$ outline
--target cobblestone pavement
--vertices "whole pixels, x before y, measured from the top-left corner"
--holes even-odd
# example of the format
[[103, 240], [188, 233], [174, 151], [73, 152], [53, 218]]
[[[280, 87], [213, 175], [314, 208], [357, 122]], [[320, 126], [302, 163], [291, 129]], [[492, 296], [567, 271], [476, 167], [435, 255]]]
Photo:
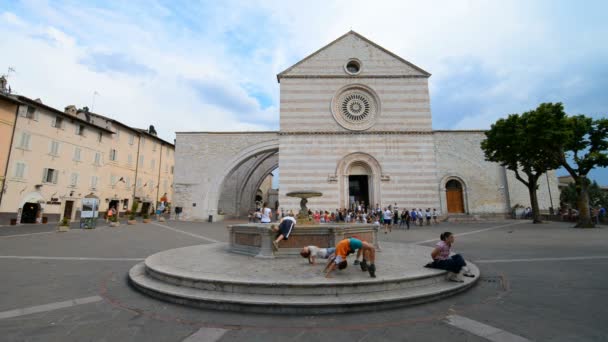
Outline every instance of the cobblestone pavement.
[[470, 224], [440, 224], [436, 226], [414, 227], [408, 231], [396, 229], [380, 238], [384, 241], [432, 246], [442, 231], [450, 231], [456, 234], [455, 250], [477, 264], [483, 274], [477, 286], [464, 293], [438, 302], [392, 310], [357, 314], [291, 316], [251, 314], [200, 310], [162, 302], [148, 297], [130, 288], [126, 280], [128, 270], [149, 255], [167, 249], [228, 240], [227, 231], [222, 223], [169, 222], [111, 228], [103, 225], [93, 230], [74, 229], [65, 233], [55, 232], [51, 225], [0, 227], [0, 269], [3, 275], [0, 291], [0, 341], [320, 341], [332, 340], [375, 341], [505, 341], [509, 340], [558, 341], [608, 341], [608, 328], [604, 323], [608, 293], [608, 253], [605, 246], [608, 236], [608, 228], [574, 230], [570, 224], [552, 223], [533, 225], [523, 221], [490, 222]]

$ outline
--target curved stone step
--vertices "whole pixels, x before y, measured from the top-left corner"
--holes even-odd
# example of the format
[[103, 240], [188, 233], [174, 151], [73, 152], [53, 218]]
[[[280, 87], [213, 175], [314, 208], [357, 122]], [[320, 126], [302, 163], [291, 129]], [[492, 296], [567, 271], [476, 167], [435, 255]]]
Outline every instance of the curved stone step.
[[318, 314], [379, 310], [434, 301], [463, 291], [474, 285], [479, 277], [479, 270], [473, 265], [468, 265], [472, 272], [478, 276], [474, 278], [466, 278], [464, 283], [450, 282], [446, 280], [429, 286], [420, 286], [390, 291], [381, 291], [373, 293], [359, 294], [324, 295], [285, 295], [253, 294], [213, 291], [178, 286], [160, 281], [147, 276], [144, 263], [140, 263], [133, 267], [129, 273], [130, 283], [139, 290], [151, 296], [161, 300], [180, 304], [208, 309], [263, 313]]
[[[435, 300], [464, 290], [474, 284], [477, 278], [466, 278], [464, 283], [448, 282], [445, 278], [446, 271], [424, 268], [432, 249], [428, 247], [386, 242], [381, 253], [377, 253], [377, 278], [371, 278], [357, 266], [352, 265], [352, 256], [348, 269], [336, 271], [332, 278], [327, 279], [322, 272], [324, 264], [310, 265], [304, 258], [263, 259], [230, 253], [226, 244], [212, 244], [186, 247], [161, 252], [148, 257], [145, 262], [137, 265], [130, 271], [129, 278], [134, 287], [159, 299], [193, 306], [218, 309], [259, 312], [321, 313], [355, 311], [393, 307]], [[469, 265], [472, 272], [479, 277], [479, 271], [475, 265]]]

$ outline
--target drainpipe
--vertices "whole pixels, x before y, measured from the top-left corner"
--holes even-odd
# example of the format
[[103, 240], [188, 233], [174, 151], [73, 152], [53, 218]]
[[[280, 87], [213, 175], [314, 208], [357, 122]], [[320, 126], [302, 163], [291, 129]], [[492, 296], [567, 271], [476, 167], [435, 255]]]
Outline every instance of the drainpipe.
[[157, 193], [155, 201], [155, 206], [156, 204], [156, 202], [159, 197], [160, 183], [162, 164], [162, 148], [164, 144], [161, 143], [160, 146], [160, 153], [159, 168], [157, 184]]
[[507, 171], [505, 167], [506, 166], [501, 166], [501, 173], [504, 189], [505, 206], [507, 218], [511, 218], [511, 206], [509, 189], [508, 182]]
[[2, 187], [0, 190], [0, 205], [1, 205], [5, 186], [7, 177], [8, 176], [9, 166], [14, 139], [15, 132], [17, 124], [18, 116], [19, 109], [20, 105], [17, 105], [17, 108], [15, 112], [15, 119], [11, 136], [11, 140], [9, 145], [9, 149], [4, 175], [4, 179], [2, 183]]
[[133, 202], [135, 202], [136, 193], [137, 185], [138, 168], [139, 164], [140, 144], [141, 140], [141, 136], [142, 135], [138, 134], [138, 144], [137, 148], [136, 165], [134, 184], [133, 197]]

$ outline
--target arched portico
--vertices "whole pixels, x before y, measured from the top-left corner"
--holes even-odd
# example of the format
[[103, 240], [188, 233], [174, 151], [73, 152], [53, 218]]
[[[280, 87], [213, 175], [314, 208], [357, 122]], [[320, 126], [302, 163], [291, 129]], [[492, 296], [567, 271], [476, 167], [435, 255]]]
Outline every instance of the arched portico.
[[213, 215], [221, 210], [223, 214], [236, 216], [245, 215], [254, 202], [256, 191], [263, 180], [270, 172], [278, 167], [278, 141], [268, 141], [250, 146], [239, 152], [239, 154], [226, 164], [226, 172], [215, 177], [206, 200], [209, 215]]

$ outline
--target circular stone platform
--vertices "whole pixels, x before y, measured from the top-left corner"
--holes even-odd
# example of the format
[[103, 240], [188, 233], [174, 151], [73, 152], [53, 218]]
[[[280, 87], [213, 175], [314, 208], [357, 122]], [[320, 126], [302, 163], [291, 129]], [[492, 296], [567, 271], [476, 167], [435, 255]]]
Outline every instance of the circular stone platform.
[[228, 244], [221, 243], [192, 246], [164, 251], [150, 256], [142, 263], [136, 265], [129, 272], [130, 282], [135, 288], [156, 298], [176, 303], [211, 309], [269, 313], [315, 314], [385, 309], [437, 300], [466, 290], [479, 279], [479, 270], [475, 265], [468, 263], [469, 268], [476, 278], [465, 278], [463, 284], [446, 280], [446, 272], [422, 267], [429, 262], [431, 248], [415, 245], [383, 242], [382, 251], [377, 253], [377, 278], [370, 278], [368, 273], [353, 265], [354, 256], [348, 257], [349, 265], [344, 271], [334, 271], [332, 278], [325, 278], [322, 272], [326, 261], [319, 258], [316, 265], [311, 265], [303, 258], [262, 259], [230, 253]]

